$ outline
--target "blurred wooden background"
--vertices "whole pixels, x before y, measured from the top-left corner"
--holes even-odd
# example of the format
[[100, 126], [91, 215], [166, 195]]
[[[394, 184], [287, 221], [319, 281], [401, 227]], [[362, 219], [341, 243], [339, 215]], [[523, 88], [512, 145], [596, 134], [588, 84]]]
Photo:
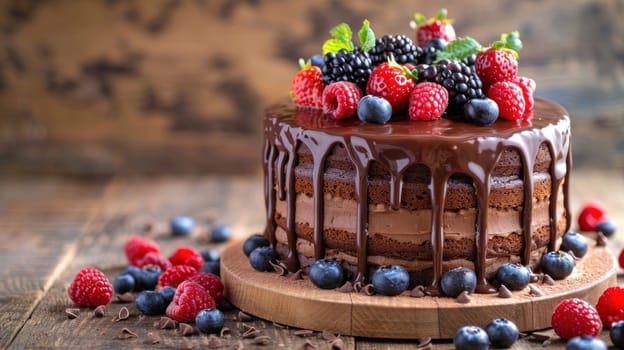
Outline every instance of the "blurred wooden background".
[[486, 45], [501, 34], [518, 28], [525, 44], [520, 59], [520, 73], [535, 78], [538, 84], [537, 94], [561, 102], [572, 114], [575, 167], [624, 168], [624, 63], [624, 0], [522, 1], [381, 1], [175, 0], [0, 0], [0, 174], [56, 174], [83, 176], [210, 172], [223, 173], [256, 173], [260, 168], [262, 108], [288, 95], [297, 58], [317, 54], [331, 27], [344, 20], [357, 29], [364, 18], [370, 19], [376, 34], [413, 34], [407, 24], [416, 10], [432, 16], [441, 5], [448, 8], [459, 36], [470, 35]]

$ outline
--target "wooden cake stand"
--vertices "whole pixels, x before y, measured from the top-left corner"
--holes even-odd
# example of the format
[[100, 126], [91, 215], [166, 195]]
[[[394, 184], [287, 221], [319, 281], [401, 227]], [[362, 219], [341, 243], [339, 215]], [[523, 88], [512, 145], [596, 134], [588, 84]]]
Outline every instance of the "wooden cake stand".
[[549, 328], [552, 311], [561, 300], [574, 297], [583, 299], [594, 305], [603, 291], [608, 287], [616, 284], [616, 266], [614, 257], [603, 247], [591, 247], [587, 255], [577, 262], [573, 274], [563, 281], [556, 281], [553, 286], [539, 282], [531, 284], [544, 293], [537, 297], [528, 287], [521, 291], [513, 292], [513, 298], [502, 298], [495, 294], [473, 294], [469, 303], [461, 304], [450, 298], [428, 296], [416, 299], [405, 295], [390, 297], [378, 295], [371, 296], [361, 293], [344, 293], [334, 290], [322, 290], [315, 287], [308, 279], [294, 280], [274, 273], [254, 271], [242, 250], [242, 243], [238, 242], [226, 249], [221, 258], [221, 275], [226, 287], [226, 294], [231, 303], [247, 313], [278, 323], [301, 328], [364, 337], [413, 339], [426, 337], [437, 338], [452, 338], [459, 327], [466, 325], [486, 326], [491, 320], [502, 317], [512, 320], [522, 332]]

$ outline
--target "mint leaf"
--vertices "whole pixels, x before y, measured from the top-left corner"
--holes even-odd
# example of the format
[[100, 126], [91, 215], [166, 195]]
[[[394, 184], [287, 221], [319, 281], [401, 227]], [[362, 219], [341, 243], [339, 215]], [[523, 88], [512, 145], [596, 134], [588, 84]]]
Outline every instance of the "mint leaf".
[[329, 39], [323, 44], [322, 51], [324, 56], [328, 53], [336, 53], [342, 49], [349, 51], [353, 49], [352, 44], [349, 44], [341, 41], [337, 39]]
[[349, 25], [345, 23], [341, 23], [330, 30], [332, 38], [327, 40], [323, 45], [323, 55], [330, 53], [336, 53], [342, 49], [346, 49], [347, 51], [351, 51], [355, 48], [352, 42], [352, 31]]
[[436, 14], [435, 19], [440, 21], [446, 19], [447, 17], [447, 9], [445, 8], [441, 8]]
[[416, 23], [416, 24], [420, 25], [425, 23], [427, 20], [427, 19], [423, 14], [419, 13], [415, 13], [414, 15], [414, 19]]
[[337, 39], [346, 43], [347, 42], [351, 42], [352, 40], [352, 31], [350, 27], [347, 23], [340, 23], [340, 24], [336, 26], [330, 30], [330, 34], [332, 35], [332, 38]]
[[433, 63], [436, 63], [443, 59], [459, 61], [471, 55], [478, 53], [481, 46], [476, 40], [470, 37], [466, 37], [462, 38], [458, 38], [452, 41], [442, 50], [437, 51], [436, 56], [436, 61]]
[[500, 40], [503, 44], [503, 48], [509, 49], [519, 53], [523, 46], [522, 42], [520, 39], [520, 35], [518, 31], [512, 31], [514, 32], [507, 33], [503, 33]]
[[375, 35], [373, 31], [370, 26], [370, 22], [368, 20], [364, 20], [361, 28], [358, 34], [361, 46], [363, 51], [367, 52], [375, 47]]

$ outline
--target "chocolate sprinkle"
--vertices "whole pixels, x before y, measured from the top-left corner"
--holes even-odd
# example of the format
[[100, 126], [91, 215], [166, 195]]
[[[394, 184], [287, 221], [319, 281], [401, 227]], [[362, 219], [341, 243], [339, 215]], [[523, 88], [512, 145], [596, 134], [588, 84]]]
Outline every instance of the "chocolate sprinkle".
[[119, 339], [125, 339], [134, 338], [138, 337], [137, 333], [134, 332], [124, 327], [118, 336]]
[[188, 336], [197, 334], [199, 333], [196, 327], [193, 326], [186, 323], [180, 323], [179, 326], [180, 333], [184, 336]]
[[530, 283], [535, 283], [539, 281], [540, 277], [538, 274], [531, 274], [529, 280]]
[[310, 340], [306, 340], [306, 341], [303, 346], [303, 349], [307, 349], [312, 350], [318, 349], [317, 345], [313, 344]]
[[159, 323], [159, 328], [164, 329], [175, 329], [176, 327], [176, 321], [168, 317], [163, 316], [163, 317], [160, 318]]
[[357, 281], [353, 284], [353, 288], [355, 292], [359, 293], [362, 289], [363, 285], [362, 287], [362, 283], [361, 281]]
[[118, 315], [118, 321], [123, 320], [125, 320], [129, 318], [130, 314], [129, 310], [128, 310], [125, 306], [120, 308]]
[[222, 339], [213, 334], [210, 334], [208, 340], [208, 348], [213, 349], [215, 349], [220, 348], [224, 346], [224, 343]]
[[258, 335], [262, 332], [254, 327], [249, 327], [242, 335], [243, 338], [254, 338], [258, 336]]
[[231, 329], [227, 327], [223, 327], [220, 331], [220, 333], [219, 333], [221, 337], [229, 337], [231, 334]]
[[94, 311], [94, 316], [97, 317], [101, 317], [105, 316], [106, 312], [106, 307], [103, 305], [99, 305], [101, 306], [96, 307]]
[[312, 336], [314, 335], [314, 331], [310, 330], [297, 330], [292, 333], [296, 336], [303, 337], [307, 337]]
[[468, 291], [462, 291], [455, 299], [455, 300], [457, 303], [466, 304], [471, 302], [472, 300], [472, 298], [470, 296]]
[[598, 231], [597, 234], [596, 242], [596, 246], [606, 246], [608, 241], [607, 237], [601, 232]]
[[371, 284], [366, 284], [366, 285], [362, 287], [361, 292], [369, 296], [372, 296], [376, 294], [376, 292], [374, 286]]
[[503, 298], [510, 298], [512, 297], [512, 293], [511, 292], [505, 285], [501, 285], [501, 286], [498, 291], [498, 297]]
[[432, 347], [432, 343], [431, 345], [432, 339], [433, 338], [428, 337], [426, 338], [422, 338], [418, 339], [418, 344], [417, 349], [431, 349]]
[[250, 315], [242, 311], [239, 311], [237, 315], [237, 320], [241, 322], [244, 322], [253, 321], [253, 317]]
[[276, 273], [281, 276], [284, 276], [289, 273], [287, 269], [283, 263], [274, 263], [273, 261], [269, 261], [270, 264], [273, 268]]
[[253, 344], [262, 345], [267, 345], [271, 342], [271, 338], [268, 336], [258, 336], [253, 339]]
[[152, 333], [153, 332], [148, 332], [146, 337], [143, 341], [143, 344], [149, 345], [153, 345], [158, 343], [160, 342], [160, 338]]
[[321, 338], [328, 341], [332, 341], [332, 340], [336, 339], [337, 336], [333, 333], [325, 330], [321, 332]]
[[69, 319], [74, 319], [79, 317], [80, 315], [80, 309], [78, 308], [67, 308], [66, 310], [65, 308], [65, 313], [66, 313]]
[[135, 296], [133, 293], [129, 292], [122, 294], [117, 296], [118, 301], [122, 302], [123, 303], [133, 302], [135, 300]]
[[543, 291], [537, 287], [533, 285], [529, 285], [530, 293], [532, 295], [538, 297], [543, 296], [545, 295]]
[[421, 298], [425, 296], [425, 290], [424, 286], [420, 285], [419, 285], [415, 287], [410, 291], [410, 297], [419, 298]]
[[345, 345], [343, 340], [339, 337], [337, 337], [337, 338], [330, 342], [330, 344], [329, 344], [332, 350], [343, 350], [345, 349]]
[[542, 283], [547, 285], [551, 285], [551, 286], [555, 284], [555, 282], [553, 278], [550, 275], [546, 274], [545, 273], [542, 282]]
[[336, 289], [339, 292], [345, 293], [349, 293], [354, 291], [354, 288], [353, 284], [349, 281], [348, 281], [345, 283], [340, 287]]
[[299, 280], [303, 279], [303, 271], [300, 269], [299, 268], [296, 272], [292, 273], [288, 273], [287, 277], [293, 280]]

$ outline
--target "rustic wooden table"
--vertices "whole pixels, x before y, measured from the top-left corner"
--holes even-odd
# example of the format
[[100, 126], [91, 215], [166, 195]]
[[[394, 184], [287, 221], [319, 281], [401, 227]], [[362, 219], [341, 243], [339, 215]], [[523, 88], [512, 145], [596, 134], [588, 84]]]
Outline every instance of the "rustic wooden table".
[[[58, 348], [69, 349], [102, 348], [201, 348], [221, 346], [225, 348], [266, 348], [327, 349], [331, 347], [328, 334], [303, 332], [256, 318], [243, 322], [239, 320], [238, 310], [232, 309], [226, 312], [226, 326], [231, 330], [230, 335], [216, 339], [203, 335], [184, 336], [177, 330], [160, 329], [153, 324], [160, 318], [141, 315], [131, 303], [125, 304], [115, 301], [108, 306], [105, 318], [95, 318], [92, 310], [83, 308], [79, 319], [68, 319], [65, 308], [73, 307], [66, 294], [66, 287], [78, 270], [88, 265], [99, 267], [112, 279], [125, 265], [123, 246], [128, 236], [145, 232], [146, 224], [154, 227], [150, 234], [159, 242], [166, 254], [181, 245], [191, 245], [200, 249], [211, 248], [222, 250], [225, 245], [210, 245], [200, 240], [201, 232], [187, 238], [172, 238], [167, 232], [167, 220], [174, 215], [185, 214], [195, 217], [204, 228], [215, 222], [231, 225], [238, 239], [262, 230], [264, 218], [261, 177], [251, 177], [184, 177], [148, 179], [114, 179], [103, 181], [88, 181], [46, 178], [3, 178], [0, 182], [0, 302], [0, 348]], [[621, 172], [577, 172], [572, 177], [574, 214], [585, 200], [597, 199], [606, 204], [610, 215], [620, 226], [624, 227], [624, 178]], [[345, 349], [413, 349], [419, 341], [393, 341], [339, 336]], [[564, 343], [549, 329], [526, 337], [514, 344], [514, 350], [533, 347], [564, 348]], [[253, 344], [253, 340], [241, 336], [251, 326], [270, 338], [269, 345]], [[610, 241], [610, 249], [617, 253], [624, 245], [624, 232]], [[128, 319], [116, 322], [111, 321], [123, 305], [131, 311]], [[450, 341], [434, 341], [429, 347], [435, 349], [449, 349], [453, 347]], [[125, 338], [122, 332], [124, 328], [136, 333], [136, 337]], [[600, 336], [609, 344], [607, 331]]]

